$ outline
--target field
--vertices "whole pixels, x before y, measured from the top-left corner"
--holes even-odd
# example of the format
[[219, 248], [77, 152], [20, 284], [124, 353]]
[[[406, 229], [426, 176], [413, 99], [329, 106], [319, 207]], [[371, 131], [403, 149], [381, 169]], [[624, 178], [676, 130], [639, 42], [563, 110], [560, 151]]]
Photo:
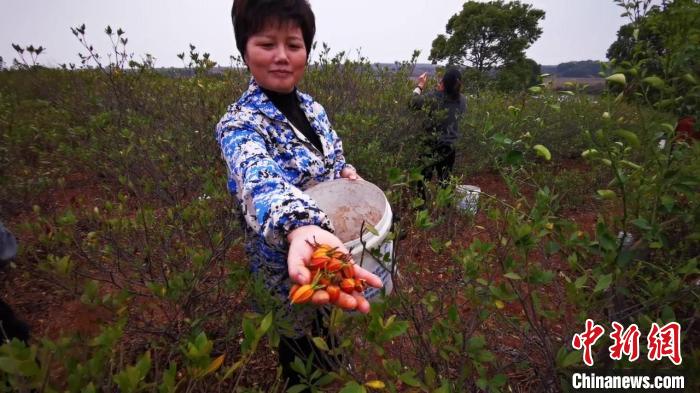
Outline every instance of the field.
[[605, 80], [600, 77], [572, 77], [553, 76], [545, 78], [545, 83], [551, 83], [552, 88], [556, 90], [566, 90], [570, 89], [572, 84], [576, 85], [587, 86], [586, 92], [590, 94], [601, 94], [605, 88]]
[[[339, 342], [317, 343], [323, 356], [343, 355], [344, 362], [332, 373], [302, 361], [296, 366], [305, 381], [319, 391], [459, 392], [464, 391], [562, 391], [575, 368], [583, 366], [581, 352], [572, 348], [572, 340], [590, 318], [611, 332], [610, 323], [637, 324], [642, 332], [640, 361], [613, 361], [608, 355], [609, 338], [599, 340], [593, 358], [600, 368], [670, 369], [690, 375], [699, 365], [698, 330], [700, 227], [700, 145], [681, 140], [658, 149], [658, 140], [673, 141], [676, 117], [606, 90], [596, 97], [582, 87], [546, 83], [522, 93], [503, 93], [487, 90], [469, 97], [453, 180], [446, 188], [430, 182], [427, 201], [420, 200], [413, 184], [420, 179], [417, 160], [422, 150], [424, 114], [408, 110], [413, 64], [405, 62], [397, 71], [376, 70], [368, 63], [322, 53], [300, 87], [322, 103], [343, 140], [347, 157], [363, 177], [383, 188], [400, 220], [395, 228], [395, 291], [365, 317], [334, 311], [326, 320]], [[276, 314], [251, 307], [253, 297], [260, 305], [272, 301], [249, 276], [235, 204], [226, 190], [226, 172], [212, 131], [217, 120], [246, 87], [248, 76], [242, 69], [210, 74], [212, 65], [191, 49], [191, 77], [170, 77], [157, 73], [146, 63], [67, 71], [36, 67], [0, 72], [0, 219], [17, 235], [22, 248], [12, 267], [0, 273], [2, 297], [33, 327], [29, 348], [17, 341], [0, 348], [0, 391], [109, 391], [138, 392], [282, 391], [275, 349], [287, 325]], [[669, 359], [647, 360], [646, 334], [652, 326], [676, 321], [682, 326], [682, 366], [674, 368]], [[456, 184], [478, 185], [482, 191], [476, 216], [457, 210]]]

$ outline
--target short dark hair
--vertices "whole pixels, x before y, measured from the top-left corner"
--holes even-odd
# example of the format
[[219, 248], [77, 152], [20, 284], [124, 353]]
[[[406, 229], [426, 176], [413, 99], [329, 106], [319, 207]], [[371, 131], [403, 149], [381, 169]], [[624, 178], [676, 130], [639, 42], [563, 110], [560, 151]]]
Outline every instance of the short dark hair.
[[308, 57], [315, 33], [315, 17], [307, 0], [234, 0], [232, 8], [231, 15], [237, 47], [242, 56], [245, 56], [246, 45], [249, 38], [263, 29], [269, 23], [276, 23], [281, 24], [292, 21], [298, 24], [301, 30]]
[[457, 68], [449, 67], [446, 71], [442, 79], [443, 87], [447, 96], [453, 99], [458, 99], [460, 94], [461, 82], [462, 77], [460, 72]]

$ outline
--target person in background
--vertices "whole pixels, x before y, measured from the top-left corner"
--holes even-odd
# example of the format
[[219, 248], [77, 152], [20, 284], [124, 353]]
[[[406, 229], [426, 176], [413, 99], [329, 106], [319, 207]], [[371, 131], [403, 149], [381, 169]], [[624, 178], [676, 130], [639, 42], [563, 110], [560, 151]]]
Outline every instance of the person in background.
[[[26, 343], [29, 339], [29, 327], [23, 322], [16, 317], [13, 311], [7, 303], [0, 299], [0, 345], [14, 338], [18, 338]], [[4, 268], [16, 255], [17, 251], [17, 241], [10, 231], [5, 228], [0, 221], [0, 269]]]
[[[455, 144], [460, 135], [459, 128], [460, 119], [466, 112], [466, 97], [461, 93], [462, 79], [459, 69], [449, 67], [445, 72], [434, 91], [424, 93], [428, 77], [426, 72], [420, 75], [409, 106], [415, 110], [422, 110], [426, 112], [425, 128], [428, 135], [425, 143], [427, 152], [422, 156], [424, 163], [422, 174], [427, 182], [431, 180], [435, 172], [442, 184], [449, 179], [455, 162]], [[423, 186], [420, 191], [425, 194]]]
[[700, 133], [695, 127], [696, 120], [693, 116], [687, 115], [680, 118], [677, 123], [675, 130], [676, 134], [675, 140], [689, 143], [693, 143], [700, 138]]
[[[253, 277], [259, 279], [278, 302], [277, 312], [292, 322], [294, 332], [280, 342], [279, 353], [284, 375], [291, 386], [299, 380], [289, 365], [297, 355], [304, 360], [314, 347], [308, 336], [328, 335], [321, 327], [321, 307], [290, 306], [287, 298], [292, 284], [306, 284], [310, 282], [310, 272], [303, 263], [311, 258], [312, 248], [308, 242], [316, 242], [347, 250], [336, 236], [329, 218], [303, 190], [318, 183], [340, 178], [359, 179], [356, 169], [346, 162], [341, 141], [331, 124], [323, 107], [310, 96], [297, 89], [297, 85], [304, 75], [315, 31], [315, 17], [307, 0], [234, 0], [231, 14], [236, 44], [251, 75], [247, 90], [228, 109], [217, 125], [215, 134], [228, 170], [228, 188], [240, 207], [246, 238], [246, 249]], [[370, 305], [358, 291], [352, 295], [343, 293], [337, 304], [346, 309], [368, 313]], [[383, 284], [378, 277], [355, 265], [356, 276], [375, 288]], [[330, 299], [325, 291], [317, 291], [311, 301], [318, 306], [326, 305]]]

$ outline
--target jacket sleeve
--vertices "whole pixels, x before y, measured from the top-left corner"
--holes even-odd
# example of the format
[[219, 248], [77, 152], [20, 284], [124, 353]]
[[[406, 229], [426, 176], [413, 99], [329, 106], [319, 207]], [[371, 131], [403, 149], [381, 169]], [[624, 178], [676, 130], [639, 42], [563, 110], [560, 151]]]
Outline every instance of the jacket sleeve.
[[415, 110], [420, 110], [422, 109], [424, 104], [425, 104], [425, 96], [420, 94], [417, 94], [413, 93], [409, 101], [409, 108]]
[[316, 104], [318, 112], [320, 113], [319, 117], [323, 119], [322, 124], [326, 131], [324, 134], [329, 138], [333, 150], [332, 155], [334, 159], [333, 164], [333, 178], [335, 179], [340, 178], [341, 171], [346, 167], [354, 167], [348, 163], [346, 161], [344, 154], [343, 145], [341, 139], [338, 134], [332, 126], [326, 112], [320, 104]]
[[335, 158], [334, 165], [334, 179], [340, 178], [340, 174], [342, 170], [346, 167], [354, 167], [346, 162], [343, 149], [342, 142], [340, 138], [335, 130], [331, 128], [330, 130], [331, 136], [333, 139], [334, 154]]
[[264, 138], [250, 124], [240, 124], [236, 121], [230, 121], [217, 125], [217, 139], [221, 147], [223, 157], [228, 168], [230, 179], [235, 182], [235, 192], [247, 224], [252, 229], [271, 246], [279, 250], [286, 250], [288, 243], [285, 236], [292, 230], [305, 225], [316, 225], [333, 232], [330, 220], [312, 199], [298, 188], [285, 180], [282, 169], [272, 158], [268, 152]]

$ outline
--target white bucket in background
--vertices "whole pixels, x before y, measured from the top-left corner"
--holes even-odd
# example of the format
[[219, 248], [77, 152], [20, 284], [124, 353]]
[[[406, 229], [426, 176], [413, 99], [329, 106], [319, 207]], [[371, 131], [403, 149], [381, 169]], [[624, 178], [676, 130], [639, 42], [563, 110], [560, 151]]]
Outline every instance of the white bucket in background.
[[618, 243], [621, 239], [622, 243], [623, 249], [630, 249], [632, 245], [633, 245], [635, 240], [633, 234], [629, 232], [620, 231], [619, 230], [617, 240], [618, 238]]
[[471, 185], [456, 185], [456, 195], [460, 198], [457, 205], [459, 209], [464, 212], [476, 215], [478, 208], [478, 202], [481, 191], [480, 187]]
[[[336, 235], [350, 251], [355, 262], [381, 278], [386, 295], [393, 291], [393, 283], [391, 275], [393, 264], [393, 241], [385, 239], [391, 230], [392, 220], [392, 211], [384, 192], [372, 183], [362, 180], [337, 179], [320, 183], [311, 187], [305, 191], [329, 217], [335, 229]], [[365, 291], [365, 297], [370, 301], [378, 300], [381, 289], [370, 288]], [[378, 235], [374, 235], [365, 229], [364, 234], [360, 235], [363, 222], [370, 224], [376, 229]]]

